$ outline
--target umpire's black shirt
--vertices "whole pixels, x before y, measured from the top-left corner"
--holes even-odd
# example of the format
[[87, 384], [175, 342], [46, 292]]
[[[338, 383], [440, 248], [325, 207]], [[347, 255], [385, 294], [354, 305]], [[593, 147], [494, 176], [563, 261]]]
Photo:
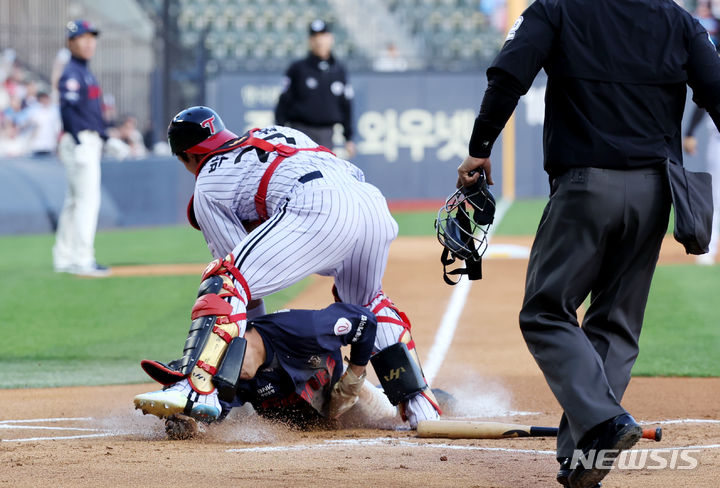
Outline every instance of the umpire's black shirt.
[[489, 157], [491, 147], [521, 96], [526, 93], [541, 67], [548, 73], [544, 130], [544, 166], [551, 176], [564, 172], [569, 167], [627, 168], [654, 165], [670, 159], [681, 163], [681, 123], [686, 97], [686, 83], [692, 87], [696, 104], [707, 109], [717, 126], [720, 121], [720, 61], [706, 31], [693, 17], [671, 0], [536, 0], [521, 16], [510, 31], [505, 44], [487, 72], [488, 86], [470, 143], [470, 156]]
[[315, 127], [328, 127], [338, 123], [343, 125], [345, 139], [349, 141], [353, 137], [351, 103], [354, 93], [348, 81], [345, 67], [331, 55], [327, 61], [310, 53], [306, 58], [296, 61], [290, 65], [286, 73], [285, 88], [279, 99], [275, 112], [276, 124], [288, 126], [288, 122], [298, 122]]

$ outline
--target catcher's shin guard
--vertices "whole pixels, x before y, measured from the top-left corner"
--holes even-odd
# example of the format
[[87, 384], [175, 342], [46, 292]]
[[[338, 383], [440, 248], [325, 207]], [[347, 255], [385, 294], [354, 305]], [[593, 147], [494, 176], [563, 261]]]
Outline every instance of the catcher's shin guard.
[[[420, 395], [424, 397], [430, 405], [436, 412], [435, 416], [443, 414], [440, 407], [425, 378], [410, 330], [412, 325], [405, 313], [399, 310], [389, 298], [381, 291], [367, 306], [377, 316], [378, 330], [375, 346], [377, 351], [381, 351], [398, 343], [405, 344], [407, 351], [407, 356], [417, 367], [412, 369], [417, 372], [422, 383], [415, 394], [406, 396], [404, 401], [399, 405], [403, 420], [408, 420], [407, 410], [408, 406], [408, 401]], [[406, 354], [395, 356], [404, 360]]]
[[[197, 393], [210, 394], [215, 388], [212, 379], [218, 368], [230, 343], [234, 338], [242, 336], [245, 332], [246, 320], [245, 306], [250, 299], [250, 292], [244, 279], [233, 263], [234, 257], [230, 255], [223, 260], [218, 259], [210, 263], [203, 274], [198, 298], [192, 310], [192, 322], [179, 367], [181, 374], [188, 377], [191, 386]], [[233, 314], [233, 306], [230, 302], [234, 298], [239, 299], [235, 302], [241, 313]], [[235, 282], [241, 285], [242, 291], [235, 286]]]

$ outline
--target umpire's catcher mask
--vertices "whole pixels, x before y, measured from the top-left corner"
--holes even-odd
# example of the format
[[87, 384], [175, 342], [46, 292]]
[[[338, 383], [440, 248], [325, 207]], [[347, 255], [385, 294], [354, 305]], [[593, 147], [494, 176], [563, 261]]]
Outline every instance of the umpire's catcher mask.
[[[494, 219], [495, 209], [495, 200], [488, 188], [484, 175], [480, 172], [480, 177], [476, 183], [469, 187], [462, 187], [449, 196], [439, 211], [435, 226], [438, 240], [445, 247], [440, 258], [443, 265], [443, 279], [450, 285], [456, 284], [460, 280], [452, 281], [448, 275], [460, 275], [467, 274], [470, 280], [482, 279], [481, 258], [488, 246], [487, 236], [488, 230]], [[465, 260], [465, 268], [459, 268], [447, 272], [447, 266], [453, 264], [456, 260]]]

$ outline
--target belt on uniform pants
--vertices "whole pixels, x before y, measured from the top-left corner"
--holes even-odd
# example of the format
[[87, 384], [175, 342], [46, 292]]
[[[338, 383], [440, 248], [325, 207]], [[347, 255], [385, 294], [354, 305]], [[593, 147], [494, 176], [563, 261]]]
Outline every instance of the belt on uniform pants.
[[298, 180], [299, 182], [303, 184], [313, 180], [318, 179], [323, 177], [322, 173], [319, 171], [314, 171], [301, 176]]

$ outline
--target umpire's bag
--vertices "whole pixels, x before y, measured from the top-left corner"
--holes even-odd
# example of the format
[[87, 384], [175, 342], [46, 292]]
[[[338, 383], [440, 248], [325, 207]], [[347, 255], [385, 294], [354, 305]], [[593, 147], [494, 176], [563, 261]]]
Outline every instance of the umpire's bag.
[[712, 186], [712, 177], [709, 173], [688, 171], [680, 165], [668, 160], [666, 163], [667, 171], [675, 217], [674, 228], [674, 238], [685, 247], [687, 254], [703, 254], [708, 253], [712, 227], [713, 209]]

